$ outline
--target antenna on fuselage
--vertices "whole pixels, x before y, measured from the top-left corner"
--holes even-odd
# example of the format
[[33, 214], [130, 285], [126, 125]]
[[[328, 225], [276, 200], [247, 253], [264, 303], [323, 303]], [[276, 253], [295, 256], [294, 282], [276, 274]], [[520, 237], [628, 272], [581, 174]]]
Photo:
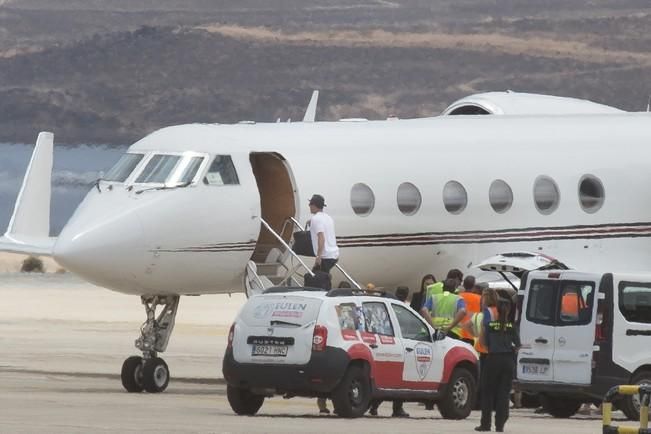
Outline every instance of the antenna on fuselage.
[[311, 98], [306, 110], [305, 114], [303, 118], [303, 122], [315, 122], [317, 106], [319, 94], [319, 90], [314, 90], [312, 94]]
[[649, 95], [648, 101], [647, 103], [646, 112], [650, 112], [651, 106], [651, 95]]

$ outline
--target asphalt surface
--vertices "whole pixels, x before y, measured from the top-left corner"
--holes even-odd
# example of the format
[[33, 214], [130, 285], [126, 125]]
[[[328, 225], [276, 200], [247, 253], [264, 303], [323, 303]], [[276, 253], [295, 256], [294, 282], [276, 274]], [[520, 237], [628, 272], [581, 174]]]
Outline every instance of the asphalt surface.
[[[229, 325], [244, 300], [242, 296], [207, 296], [182, 299], [176, 327], [167, 352], [162, 355], [169, 365], [172, 378], [167, 391], [161, 394], [129, 394], [122, 389], [119, 373], [123, 359], [138, 352], [132, 347], [145, 313], [138, 298], [120, 295], [82, 283], [68, 276], [31, 279], [24, 276], [0, 276], [0, 433], [185, 432], [238, 433], [348, 432], [355, 433], [402, 432], [407, 433], [471, 433], [480, 420], [478, 411], [463, 421], [444, 421], [437, 411], [428, 411], [416, 403], [404, 404], [410, 419], [391, 419], [391, 404], [385, 403], [380, 409], [380, 416], [350, 420], [318, 415], [314, 399], [267, 399], [255, 417], [236, 416], [229, 407], [221, 374], [221, 363]], [[513, 410], [505, 432], [518, 433], [596, 433], [601, 431], [601, 417], [596, 414], [559, 420], [527, 410]]]

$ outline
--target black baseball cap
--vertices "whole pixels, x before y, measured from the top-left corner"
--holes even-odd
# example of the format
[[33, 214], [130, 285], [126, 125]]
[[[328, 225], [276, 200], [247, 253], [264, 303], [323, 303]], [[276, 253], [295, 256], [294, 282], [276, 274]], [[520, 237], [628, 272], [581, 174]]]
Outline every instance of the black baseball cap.
[[313, 205], [321, 209], [325, 207], [325, 201], [324, 197], [318, 194], [314, 194], [311, 198], [309, 202], [309, 205]]

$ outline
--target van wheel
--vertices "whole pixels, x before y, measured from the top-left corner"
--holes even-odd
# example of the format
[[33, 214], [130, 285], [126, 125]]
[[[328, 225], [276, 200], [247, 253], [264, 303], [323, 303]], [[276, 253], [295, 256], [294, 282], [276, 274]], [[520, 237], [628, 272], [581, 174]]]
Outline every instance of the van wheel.
[[439, 411], [443, 418], [458, 420], [467, 418], [470, 414], [475, 401], [476, 389], [476, 382], [474, 376], [467, 369], [461, 368], [456, 368], [453, 372], [443, 397], [438, 403]]
[[334, 407], [334, 411], [339, 417], [354, 418], [360, 417], [367, 411], [370, 401], [370, 381], [368, 376], [364, 369], [359, 366], [350, 366], [339, 384], [332, 393], [331, 397]]
[[538, 408], [540, 405], [540, 399], [539, 395], [535, 394], [523, 393], [521, 402], [523, 408], [531, 409], [532, 408]]
[[541, 403], [544, 410], [552, 416], [556, 418], [568, 418], [576, 414], [582, 405], [582, 401], [573, 399], [550, 396], [541, 396]]
[[[639, 421], [640, 417], [640, 403], [639, 394], [637, 395], [627, 395], [619, 402], [618, 406], [624, 413], [629, 420], [635, 421]], [[641, 384], [651, 385], [651, 371], [641, 371], [632, 377], [631, 384], [643, 385]]]
[[251, 416], [256, 414], [263, 404], [265, 397], [261, 395], [255, 395], [248, 390], [228, 385], [227, 388], [227, 398], [232, 409], [237, 415], [247, 415]]

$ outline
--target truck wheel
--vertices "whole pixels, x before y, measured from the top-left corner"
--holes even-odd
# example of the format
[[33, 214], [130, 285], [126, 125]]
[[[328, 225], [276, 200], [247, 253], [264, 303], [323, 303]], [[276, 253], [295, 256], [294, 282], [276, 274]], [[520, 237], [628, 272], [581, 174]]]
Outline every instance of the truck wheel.
[[[618, 403], [618, 407], [622, 410], [628, 419], [634, 421], [639, 421], [640, 417], [640, 403], [639, 394], [637, 395], [627, 395]], [[651, 385], [651, 371], [641, 371], [633, 376], [630, 384], [635, 384], [640, 385], [644, 384]]]
[[339, 384], [332, 393], [331, 397], [334, 407], [334, 411], [339, 417], [352, 418], [360, 417], [367, 411], [370, 401], [370, 393], [371, 391], [369, 378], [365, 371], [359, 366], [350, 366]]
[[262, 405], [265, 397], [261, 395], [255, 395], [248, 390], [228, 385], [227, 388], [227, 398], [232, 409], [237, 415], [248, 415], [250, 416], [255, 415]]
[[438, 403], [439, 411], [443, 418], [458, 420], [467, 418], [470, 414], [475, 401], [476, 389], [476, 382], [474, 376], [467, 369], [461, 368], [456, 368], [453, 372], [444, 395]]
[[583, 403], [582, 401], [574, 399], [551, 396], [541, 396], [541, 401], [543, 409], [552, 416], [556, 418], [568, 418], [576, 414]]

